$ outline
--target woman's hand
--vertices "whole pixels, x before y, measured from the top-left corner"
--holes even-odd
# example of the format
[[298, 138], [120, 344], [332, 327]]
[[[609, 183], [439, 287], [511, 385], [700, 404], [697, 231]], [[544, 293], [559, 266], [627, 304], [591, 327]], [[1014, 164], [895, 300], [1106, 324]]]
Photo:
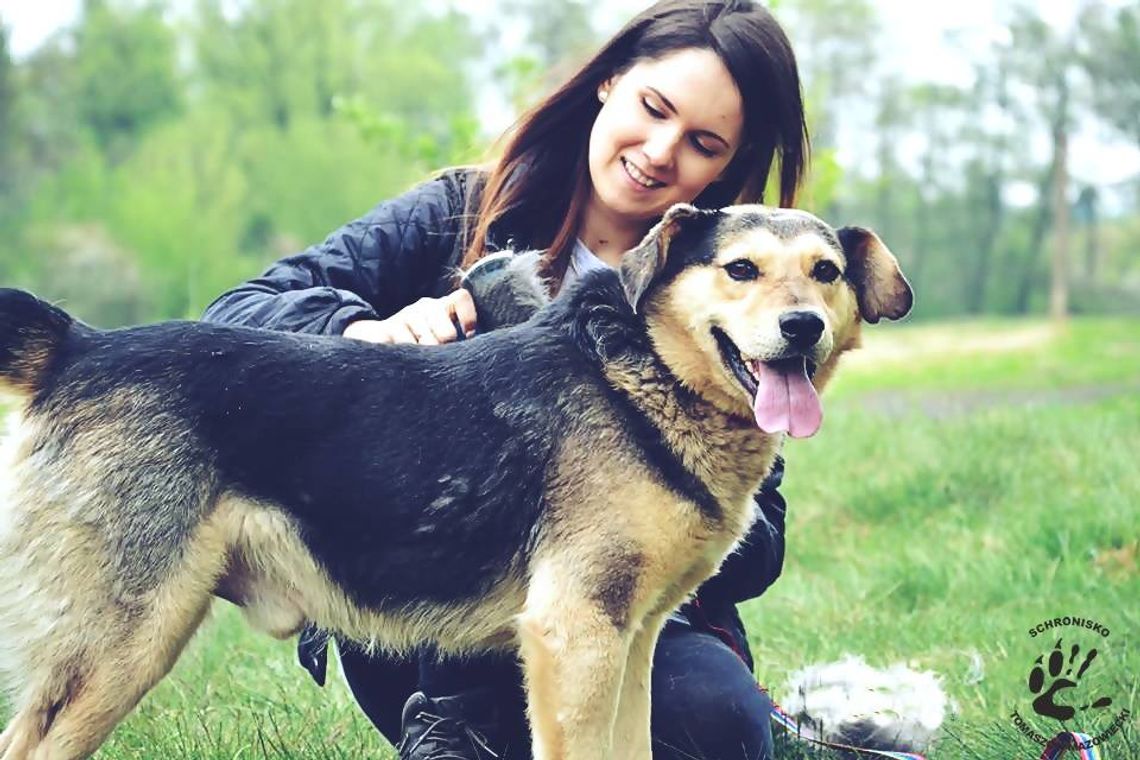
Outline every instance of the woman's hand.
[[437, 345], [457, 340], [456, 323], [462, 328], [465, 337], [470, 336], [476, 328], [476, 311], [470, 292], [461, 288], [442, 298], [423, 297], [385, 320], [359, 320], [350, 323], [342, 334], [346, 337], [372, 343], [417, 343], [423, 345]]

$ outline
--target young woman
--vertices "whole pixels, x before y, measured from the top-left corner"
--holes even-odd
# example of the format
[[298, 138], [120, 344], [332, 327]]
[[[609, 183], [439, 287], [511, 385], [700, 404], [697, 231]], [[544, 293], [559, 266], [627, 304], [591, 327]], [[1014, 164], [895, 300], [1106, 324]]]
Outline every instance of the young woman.
[[[797, 65], [786, 37], [769, 12], [747, 0], [662, 0], [635, 17], [563, 86], [523, 116], [505, 137], [500, 157], [488, 166], [450, 169], [339, 229], [323, 243], [276, 263], [263, 275], [221, 296], [206, 312], [207, 320], [275, 329], [343, 335], [365, 341], [439, 344], [474, 334], [478, 327], [468, 292], [455, 289], [455, 271], [492, 251], [541, 249], [553, 291], [568, 287], [587, 268], [616, 264], [671, 204], [683, 201], [710, 208], [759, 200], [775, 168], [781, 205], [791, 205], [805, 168], [808, 145]], [[761, 515], [748, 540], [667, 624], [655, 655], [652, 689], [655, 757], [758, 758], [771, 753], [768, 702], [751, 675], [750, 649], [734, 604], [761, 594], [780, 573], [783, 555], [784, 502], [777, 493], [782, 465], [756, 496]], [[513, 660], [487, 656], [463, 661], [441, 660], [428, 651], [412, 661], [366, 656], [349, 642], [339, 642], [342, 667], [357, 701], [379, 730], [400, 747], [400, 758], [528, 757], [529, 749], [519, 668]], [[301, 659], [320, 681], [325, 674], [320, 636], [302, 636]]]

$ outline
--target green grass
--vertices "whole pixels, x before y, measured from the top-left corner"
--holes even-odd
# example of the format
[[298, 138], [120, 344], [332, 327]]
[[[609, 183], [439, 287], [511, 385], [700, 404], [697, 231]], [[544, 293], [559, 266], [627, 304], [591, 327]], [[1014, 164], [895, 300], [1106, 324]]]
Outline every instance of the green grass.
[[[1058, 637], [1091, 645], [1097, 637], [1072, 629], [1031, 639], [1027, 630], [1041, 620], [1066, 615], [1093, 617], [1110, 627], [1110, 637], [1097, 643], [1101, 658], [1082, 680], [1079, 694], [1114, 696], [1113, 714], [1128, 706], [1134, 717], [1127, 734], [1105, 744], [1105, 757], [1140, 758], [1137, 691], [1140, 678], [1140, 578], [1137, 567], [1140, 532], [1140, 339], [1140, 323], [1102, 321], [1075, 324], [1066, 332], [1012, 351], [914, 359], [924, 346], [954, 333], [994, 336], [1006, 326], [913, 327], [899, 343], [919, 347], [884, 367], [854, 362], [835, 397], [825, 400], [826, 423], [817, 438], [787, 444], [788, 556], [783, 578], [761, 599], [744, 606], [761, 680], [772, 685], [778, 700], [787, 673], [804, 664], [832, 660], [845, 653], [860, 654], [877, 666], [902, 661], [940, 673], [960, 710], [949, 738], [932, 757], [1030, 757], [1033, 747], [1011, 728], [1010, 712], [1032, 715], [1025, 683], [1034, 658], [1049, 651]], [[881, 381], [914, 394], [935, 408], [939, 399], [1002, 388], [1001, 405], [931, 416], [867, 403], [867, 392]], [[1065, 389], [1100, 386], [1112, 391], [1098, 400], [1067, 399]], [[1020, 396], [1032, 401], [1043, 390], [1053, 390], [1052, 403], [1015, 403]], [[1038, 718], [1039, 732], [1048, 735], [1058, 727]], [[891, 341], [884, 328], [868, 343]], [[1095, 729], [1103, 720], [1099, 715], [1085, 725]]]
[[[1140, 574], [1137, 569], [1140, 535], [1140, 322], [1120, 320], [1077, 321], [1061, 333], [1043, 324], [989, 323], [873, 328], [864, 358], [854, 357], [826, 398], [826, 425], [815, 439], [788, 443], [785, 493], [789, 501], [788, 554], [783, 577], [766, 596], [742, 606], [755, 651], [758, 676], [780, 700], [786, 674], [804, 665], [857, 653], [876, 666], [902, 661], [939, 673], [960, 711], [931, 758], [1034, 758], [1039, 754], [1009, 723], [1012, 709], [1031, 714], [1025, 682], [1034, 659], [1051, 648], [1057, 636], [1028, 637], [1027, 630], [1040, 620], [1067, 614], [1094, 617], [1112, 629], [1079, 689], [1140, 714]], [[293, 642], [275, 642], [247, 630], [234, 608], [219, 601], [214, 615], [167, 678], [113, 735], [100, 758], [330, 758], [391, 757], [390, 751], [355, 708], [335, 672], [322, 690], [295, 664]], [[1134, 717], [1126, 732], [1105, 744], [1103, 755], [1114, 760], [1140, 758], [1140, 730]], [[780, 748], [780, 760], [827, 756], [792, 742]], [[883, 407], [883, 389], [914, 399], [915, 407]], [[924, 411], [965, 395], [978, 403], [947, 406], [944, 414]], [[1092, 643], [1087, 631], [1073, 639]]]
[[971, 390], [1018, 390], [1037, 391], [1100, 385], [1140, 387], [1140, 320], [1092, 318], [1056, 325], [1041, 321], [985, 320], [952, 323], [881, 325], [864, 328], [864, 347], [847, 358], [827, 394], [832, 400], [854, 395], [885, 392], [911, 394]]

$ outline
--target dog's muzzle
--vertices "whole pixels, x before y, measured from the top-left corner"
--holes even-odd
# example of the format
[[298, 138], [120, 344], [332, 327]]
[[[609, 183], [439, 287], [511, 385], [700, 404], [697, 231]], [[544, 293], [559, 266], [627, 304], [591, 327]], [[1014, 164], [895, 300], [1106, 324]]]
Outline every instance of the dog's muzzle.
[[818, 343], [824, 328], [823, 320], [814, 312], [794, 311], [780, 316], [779, 325], [788, 348], [783, 356], [761, 359], [745, 359], [738, 346], [725, 331], [717, 327], [712, 329], [723, 363], [748, 395], [751, 402], [758, 427], [766, 433], [787, 433], [794, 437], [809, 437], [817, 431], [822, 421], [822, 408], [811, 380], [817, 365], [807, 356]]

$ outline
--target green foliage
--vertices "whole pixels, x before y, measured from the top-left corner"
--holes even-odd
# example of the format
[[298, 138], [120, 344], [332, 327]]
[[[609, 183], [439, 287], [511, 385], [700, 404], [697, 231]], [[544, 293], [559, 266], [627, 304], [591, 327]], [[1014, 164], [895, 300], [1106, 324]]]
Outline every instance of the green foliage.
[[12, 137], [15, 124], [14, 114], [16, 93], [13, 67], [8, 48], [8, 29], [0, 17], [0, 202], [12, 191], [12, 178], [11, 169], [14, 144]]
[[20, 186], [27, 188], [26, 207], [7, 222], [0, 213], [0, 279], [64, 301], [81, 317], [105, 326], [165, 317], [195, 317], [217, 294], [252, 276], [271, 261], [322, 239], [330, 230], [443, 166], [472, 160], [481, 150], [464, 68], [479, 48], [461, 15], [431, 16], [391, 4], [256, 0], [233, 7], [202, 0], [186, 22], [195, 53], [188, 69], [173, 74], [173, 31], [156, 8], [89, 2], [70, 45], [65, 39], [47, 47], [16, 70], [27, 102], [24, 125], [16, 139], [32, 160], [20, 172]]
[[[254, 274], [273, 258], [299, 250], [377, 202], [445, 166], [479, 160], [488, 139], [475, 118], [476, 85], [487, 87], [486, 68], [519, 110], [531, 104], [599, 41], [587, 4], [513, 0], [477, 35], [471, 17], [452, 11], [430, 11], [391, 0], [195, 0], [176, 9], [144, 0], [89, 0], [79, 21], [22, 61], [11, 62], [0, 26], [0, 279], [65, 297], [94, 322], [194, 315], [218, 292]], [[975, 85], [967, 88], [888, 81], [877, 75], [879, 22], [874, 3], [786, 0], [777, 9], [799, 54], [814, 141], [813, 163], [799, 203], [838, 224], [857, 223], [878, 229], [917, 287], [917, 316], [1035, 312], [1045, 305], [1052, 237], [1051, 168], [1033, 157], [1027, 138], [1085, 113], [1084, 91], [1064, 84], [1081, 69], [1091, 77], [1091, 103], [1106, 120], [1126, 128], [1134, 106], [1134, 2], [1110, 11], [1090, 2], [1073, 37], [1058, 35], [1027, 10], [1016, 15], [1014, 49], [996, 46], [976, 61]], [[1113, 219], [1084, 201], [1073, 233], [1083, 250], [1071, 302], [1078, 312], [1127, 311], [1140, 301], [1140, 261], [1135, 210]], [[119, 296], [84, 293], [78, 273], [102, 260], [123, 273]], [[873, 117], [864, 156], [849, 156], [835, 143], [839, 124], [861, 114]], [[486, 35], [524, 31], [525, 43], [503, 56], [487, 49]], [[1034, 188], [1028, 205], [1011, 206], [1007, 191], [1015, 181]]]
[[123, 155], [144, 131], [157, 122], [173, 117], [180, 111], [182, 94], [175, 71], [175, 40], [173, 32], [163, 20], [159, 6], [146, 6], [137, 9], [116, 7], [111, 1], [88, 1], [84, 7], [84, 17], [75, 35], [73, 96], [78, 117], [92, 132], [104, 151], [117, 158]]
[[1082, 60], [1093, 86], [1094, 104], [1099, 114], [1123, 134], [1140, 145], [1140, 53], [1140, 3], [1133, 1], [1111, 11], [1096, 5], [1088, 7], [1082, 15], [1081, 24], [1086, 40]]

